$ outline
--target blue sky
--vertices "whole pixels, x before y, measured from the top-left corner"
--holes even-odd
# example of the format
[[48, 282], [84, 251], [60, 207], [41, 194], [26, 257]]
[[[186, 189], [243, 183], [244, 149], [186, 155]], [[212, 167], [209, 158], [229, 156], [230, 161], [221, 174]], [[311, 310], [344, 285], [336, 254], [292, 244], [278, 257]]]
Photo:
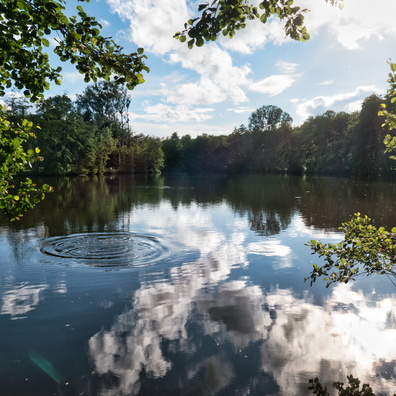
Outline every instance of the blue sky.
[[[145, 76], [146, 82], [131, 91], [130, 119], [135, 132], [164, 137], [176, 132], [181, 136], [187, 134], [194, 136], [204, 133], [211, 134], [228, 134], [241, 124], [247, 124], [250, 113], [262, 105], [276, 105], [291, 114], [295, 125], [299, 125], [309, 116], [331, 110], [348, 112], [360, 109], [362, 100], [373, 93], [384, 94], [387, 88], [388, 58], [396, 59], [396, 0], [344, 0], [344, 10], [330, 6], [323, 0], [296, 0], [295, 4], [311, 10], [306, 16], [306, 24], [312, 39], [304, 43], [285, 39], [282, 24], [275, 18], [265, 25], [257, 21], [231, 39], [222, 38], [203, 47], [190, 50], [172, 37], [194, 13], [199, 2], [180, 0], [92, 0], [87, 4], [82, 4], [86, 11], [97, 18], [103, 26], [103, 35], [112, 37], [129, 52], [135, 51], [137, 47], [144, 47], [151, 72]], [[52, 95], [67, 92], [72, 96], [83, 91], [85, 85], [81, 76], [70, 67], [64, 64], [64, 80], [62, 86], [52, 88], [47, 95]]]

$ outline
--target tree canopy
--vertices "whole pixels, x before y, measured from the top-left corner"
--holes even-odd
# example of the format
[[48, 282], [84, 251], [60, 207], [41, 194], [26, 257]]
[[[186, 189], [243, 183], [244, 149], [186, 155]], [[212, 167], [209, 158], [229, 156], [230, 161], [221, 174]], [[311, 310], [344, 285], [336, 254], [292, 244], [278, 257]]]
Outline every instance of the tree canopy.
[[[384, 126], [388, 127], [389, 130], [396, 130], [396, 64], [389, 61], [390, 69], [388, 76], [388, 81], [389, 85], [388, 89], [387, 94], [388, 103], [382, 103], [381, 105], [382, 109], [377, 113], [385, 117], [385, 121], [383, 125]], [[396, 151], [396, 137], [392, 136], [389, 133], [385, 138], [384, 143], [386, 147], [386, 152], [392, 152]], [[391, 159], [396, 159], [396, 157], [392, 156]]]
[[287, 123], [291, 123], [293, 120], [291, 116], [280, 108], [271, 104], [266, 106], [262, 106], [253, 112], [249, 118], [249, 129], [256, 131], [262, 131], [277, 127], [283, 124]]
[[[150, 71], [144, 62], [146, 57], [142, 48], [128, 54], [110, 38], [101, 36], [101, 26], [94, 17], [88, 16], [80, 5], [76, 6], [77, 15], [67, 16], [65, 0], [1, 0], [0, 5], [0, 96], [4, 96], [7, 89], [16, 88], [33, 102], [40, 100], [52, 81], [58, 85], [62, 83], [61, 67], [51, 66], [49, 54], [45, 50], [54, 44], [54, 52], [62, 62], [71, 62], [84, 77], [84, 82], [95, 81], [99, 79], [113, 80], [115, 84], [125, 85], [129, 90], [144, 82], [143, 73]], [[9, 121], [9, 113], [1, 109], [0, 114], [0, 210], [14, 219], [19, 218], [23, 211], [43, 199], [45, 192], [50, 191], [49, 186], [36, 187], [30, 179], [16, 183], [13, 176], [25, 170], [38, 158], [39, 149], [26, 149], [27, 142], [34, 136], [32, 123], [25, 120]]]
[[150, 71], [144, 63], [145, 56], [142, 48], [138, 48], [136, 52], [125, 54], [122, 47], [116, 44], [112, 39], [102, 36], [100, 31], [101, 26], [94, 17], [88, 16], [80, 5], [76, 6], [77, 15], [68, 17], [65, 11], [65, 0], [1, 0], [0, 5], [0, 96], [4, 95], [6, 89], [14, 86], [35, 102], [52, 83], [61, 84], [62, 79], [61, 74], [62, 68], [51, 66], [48, 54], [45, 49], [51, 46], [51, 42], [55, 43], [54, 51], [61, 61], [68, 61], [75, 65], [76, 69], [83, 74], [85, 82], [96, 81], [99, 77], [109, 80], [112, 75], [117, 83], [124, 84], [130, 89], [145, 81], [141, 73]]
[[[184, 25], [184, 29], [173, 36], [182, 42], [186, 42], [190, 50], [195, 45], [199, 47], [204, 45], [205, 41], [215, 41], [220, 34], [232, 38], [236, 33], [236, 31], [246, 28], [248, 22], [258, 18], [262, 23], [266, 23], [270, 17], [274, 16], [285, 22], [284, 23], [285, 36], [295, 40], [304, 41], [308, 40], [310, 36], [304, 23], [304, 15], [308, 10], [294, 4], [294, 0], [263, 0], [257, 6], [253, 3], [246, 0], [214, 0], [199, 4], [198, 9], [197, 16], [187, 21]], [[333, 5], [337, 4], [341, 7], [340, 0], [324, 0]]]
[[371, 223], [371, 219], [356, 212], [354, 219], [342, 224], [341, 230], [344, 232], [344, 240], [336, 244], [326, 244], [313, 240], [309, 242], [312, 252], [324, 258], [325, 264], [321, 266], [314, 264], [311, 274], [305, 280], [310, 280], [311, 285], [319, 277], [325, 276], [324, 280], [327, 282], [327, 287], [333, 283], [340, 282], [347, 283], [362, 274], [370, 275], [373, 274], [380, 274], [395, 277], [396, 275], [395, 267], [396, 249], [396, 226], [389, 231], [382, 227], [377, 228]]

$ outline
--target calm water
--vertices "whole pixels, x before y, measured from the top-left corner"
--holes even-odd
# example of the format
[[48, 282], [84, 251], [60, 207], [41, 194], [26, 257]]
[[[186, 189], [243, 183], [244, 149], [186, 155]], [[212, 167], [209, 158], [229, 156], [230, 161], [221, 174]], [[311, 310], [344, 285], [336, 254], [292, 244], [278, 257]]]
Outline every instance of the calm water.
[[308, 395], [307, 379], [319, 376], [324, 382], [345, 381], [347, 374], [353, 374], [385, 394], [396, 391], [396, 289], [387, 278], [362, 278], [352, 284], [334, 286], [328, 289], [320, 282], [312, 287], [303, 281], [314, 261], [320, 263], [304, 244], [307, 240], [339, 241], [337, 227], [358, 211], [375, 219], [376, 224], [391, 226], [396, 225], [396, 185], [391, 183], [363, 182], [332, 178], [252, 177], [160, 177], [151, 178], [121, 177], [101, 179], [50, 179], [56, 191], [18, 223], [0, 223], [0, 395]]

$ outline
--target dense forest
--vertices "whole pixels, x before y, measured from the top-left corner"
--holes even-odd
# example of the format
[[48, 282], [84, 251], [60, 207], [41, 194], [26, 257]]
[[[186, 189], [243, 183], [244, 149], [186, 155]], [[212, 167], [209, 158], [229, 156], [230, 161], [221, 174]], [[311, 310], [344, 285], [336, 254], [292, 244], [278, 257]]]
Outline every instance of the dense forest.
[[323, 114], [309, 117], [302, 125], [293, 128], [291, 116], [278, 107], [270, 105], [261, 107], [252, 113], [248, 121], [248, 126], [242, 125], [227, 135], [219, 136], [202, 134], [193, 139], [190, 135], [179, 136], [176, 132], [164, 139], [134, 133], [129, 122], [128, 111], [131, 102], [126, 89], [109, 82], [102, 81], [88, 87], [73, 102], [66, 94], [45, 98], [35, 107], [25, 100], [13, 98], [8, 101], [8, 115], [16, 121], [25, 118], [40, 126], [33, 139], [28, 143], [33, 147], [39, 146], [42, 160], [33, 164], [33, 172], [46, 175], [81, 174], [101, 174], [109, 172], [126, 173], [191, 172], [238, 173], [271, 173], [354, 175], [364, 176], [390, 172], [395, 168], [395, 164], [384, 151], [383, 137], [390, 132], [382, 126], [383, 121], [378, 115], [383, 99], [375, 94], [364, 99], [361, 111], [352, 113], [327, 111]]

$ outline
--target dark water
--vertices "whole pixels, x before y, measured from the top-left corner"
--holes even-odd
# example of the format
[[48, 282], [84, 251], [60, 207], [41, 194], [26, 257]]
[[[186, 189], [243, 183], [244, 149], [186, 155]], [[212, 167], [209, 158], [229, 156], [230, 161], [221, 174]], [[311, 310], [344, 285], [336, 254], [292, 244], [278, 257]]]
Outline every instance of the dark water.
[[121, 177], [97, 179], [86, 178], [50, 180], [56, 191], [18, 223], [0, 223], [0, 395], [308, 395], [308, 379], [318, 376], [326, 383], [346, 379], [346, 374], [353, 374], [385, 394], [396, 392], [396, 289], [386, 277], [362, 278], [351, 284], [325, 288], [324, 282], [311, 286], [303, 281], [315, 259], [304, 244], [307, 240], [339, 241], [337, 227], [358, 211], [372, 217], [377, 225], [395, 226], [396, 185], [389, 182], [361, 182], [332, 178], [252, 177], [236, 178], [214, 177], [161, 176], [152, 178]]

